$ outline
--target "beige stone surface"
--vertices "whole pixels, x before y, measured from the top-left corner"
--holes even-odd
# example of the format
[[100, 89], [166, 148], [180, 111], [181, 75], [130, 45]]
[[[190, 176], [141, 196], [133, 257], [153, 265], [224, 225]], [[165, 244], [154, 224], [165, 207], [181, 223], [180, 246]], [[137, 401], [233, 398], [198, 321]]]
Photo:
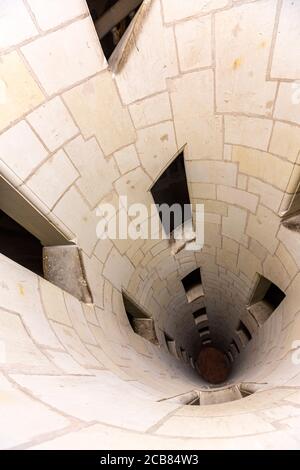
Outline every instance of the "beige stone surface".
[[270, 144], [270, 152], [281, 156], [286, 158], [292, 162], [296, 162], [299, 155], [300, 149], [300, 136], [299, 127], [291, 125], [287, 123], [279, 122], [275, 122], [275, 123]]
[[255, 239], [265, 247], [270, 253], [274, 253], [278, 245], [278, 241], [276, 238], [276, 234], [278, 230], [279, 223], [279, 219], [268, 209], [262, 206], [258, 206], [257, 215], [250, 215], [246, 233]]
[[276, 188], [258, 179], [250, 177], [248, 184], [248, 191], [255, 194], [259, 195], [261, 203], [267, 207], [275, 212], [278, 212], [283, 196], [283, 192]]
[[205, 183], [226, 185], [230, 186], [234, 186], [236, 181], [237, 172], [237, 168], [234, 163], [207, 161], [200, 160], [198, 161], [186, 161], [186, 169], [188, 180], [194, 183]]
[[232, 188], [225, 186], [219, 185], [217, 188], [217, 199], [226, 202], [230, 204], [234, 204], [242, 207], [254, 213], [255, 214], [258, 203], [258, 197], [248, 193], [249, 192], [238, 190], [240, 189]]
[[228, 143], [238, 145], [242, 145], [267, 151], [273, 124], [271, 120], [263, 118], [253, 118], [241, 116], [229, 116], [225, 116], [225, 142]]
[[0, 50], [16, 45], [37, 35], [38, 32], [22, 0], [14, 0], [13, 2], [8, 0], [2, 0], [1, 5], [0, 30]]
[[37, 347], [29, 337], [26, 330], [23, 325], [19, 316], [5, 311], [1, 309], [0, 322], [0, 339], [3, 351], [1, 358], [1, 365], [3, 368], [3, 364], [12, 371], [19, 371], [23, 369], [30, 373], [37, 373], [43, 371], [43, 370], [48, 373], [54, 373], [59, 370], [48, 360], [46, 356], [41, 353]]
[[25, 179], [42, 161], [46, 159], [48, 152], [25, 121], [21, 121], [18, 125], [13, 126], [7, 131], [0, 135], [0, 159], [20, 178]]
[[[52, 156], [37, 170], [35, 172], [25, 184], [51, 209], [58, 200], [76, 180], [80, 176], [68, 158], [63, 150], [60, 150]], [[61, 175], [58, 179], [57, 175]]]
[[[0, 377], [0, 391], [2, 404], [1, 409], [1, 421], [5, 423], [5, 433], [2, 434], [1, 449], [7, 449], [21, 445], [27, 442], [34, 441], [39, 435], [62, 430], [70, 425], [70, 421], [56, 412], [51, 410], [43, 404], [35, 400], [22, 391], [17, 389], [14, 385], [1, 374]], [[30, 421], [30, 426], [27, 425]]]
[[65, 292], [64, 295], [65, 300], [68, 313], [74, 328], [81, 340], [85, 343], [92, 344], [96, 345], [97, 343], [90, 330], [87, 321], [84, 316], [82, 307], [81, 302], [71, 295]]
[[58, 96], [43, 105], [27, 116], [28, 121], [45, 144], [52, 152], [59, 148], [68, 140], [76, 135], [79, 131], [63, 102]]
[[20, 118], [25, 114], [43, 102], [44, 97], [37, 83], [35, 82], [18, 53], [14, 51], [1, 57], [0, 68], [0, 85], [1, 89], [0, 112], [0, 130], [4, 129], [14, 121]]
[[177, 152], [177, 147], [176, 143], [173, 123], [169, 120], [168, 122], [162, 123], [137, 131], [137, 139], [136, 146], [140, 159], [142, 165], [150, 176], [155, 179], [163, 169], [169, 165]]
[[232, 157], [233, 161], [239, 163], [239, 171], [248, 175], [252, 176], [272, 185], [284, 191], [287, 187], [293, 168], [291, 163], [278, 158], [271, 154], [266, 152], [262, 152], [254, 149], [249, 149], [237, 146], [233, 148], [233, 155]]
[[79, 189], [91, 206], [91, 207], [95, 207], [104, 196], [113, 190], [113, 182], [119, 177], [119, 173], [112, 158], [106, 160], [95, 138], [93, 138], [85, 142], [81, 135], [70, 142], [65, 146], [65, 150], [79, 173], [80, 177], [76, 184]]
[[114, 153], [114, 156], [121, 174], [124, 174], [136, 168], [140, 165], [140, 163], [136, 149], [133, 144], [129, 146]]
[[222, 224], [222, 233], [228, 237], [240, 243], [243, 241], [245, 230], [247, 215], [246, 211], [237, 207], [229, 206], [228, 209], [228, 217], [223, 217]]
[[56, 31], [41, 37], [32, 42], [21, 49], [24, 55], [46, 91], [48, 95], [52, 95], [69, 87], [93, 75], [102, 70], [106, 67], [106, 61], [102, 52], [99, 46], [98, 39], [93, 28], [90, 18], [85, 18]]
[[214, 10], [224, 7], [228, 4], [228, 0], [212, 0], [208, 1], [202, 0], [186, 0], [183, 2], [179, 0], [162, 0], [164, 16], [166, 22], [170, 22], [179, 20], [203, 13], [207, 13]]
[[[211, 70], [205, 70], [203, 71], [190, 73], [170, 81], [169, 87], [174, 116], [176, 135], [179, 148], [188, 143], [189, 159], [222, 159], [222, 117], [214, 115], [214, 103], [213, 74]], [[193, 94], [189, 93], [192, 88], [196, 92]]]
[[67, 325], [72, 326], [70, 318], [67, 312], [66, 306], [62, 290], [57, 287], [51, 283], [41, 278], [39, 282], [41, 297], [45, 312], [48, 318], [49, 319], [54, 320], [60, 323]]
[[279, 89], [275, 107], [274, 116], [277, 119], [291, 122], [300, 125], [300, 99], [299, 84], [291, 82], [283, 82], [279, 84]]
[[[131, 52], [126, 59], [126, 66], [119, 70], [116, 76], [116, 82], [120, 92], [122, 100], [125, 104], [129, 104], [153, 94], [164, 91], [166, 88], [165, 77], [174, 73], [174, 49], [170, 51], [171, 55], [168, 58], [169, 52], [168, 48], [172, 42], [172, 38], [170, 34], [165, 33], [163, 28], [159, 2], [155, 1], [143, 19], [143, 34], [135, 34], [135, 48], [140, 52], [137, 54]], [[139, 74], [135, 73], [139, 69]]]
[[83, 0], [65, 0], [63, 3], [59, 0], [43, 0], [43, 3], [39, 0], [28, 0], [29, 6], [37, 21], [40, 28], [45, 31], [58, 26], [70, 20], [87, 12], [87, 8]]
[[137, 129], [145, 127], [164, 121], [173, 119], [172, 118], [169, 96], [168, 93], [160, 93], [160, 94], [153, 96], [137, 102], [129, 106], [129, 110], [135, 127]]
[[43, 311], [38, 289], [38, 279], [36, 275], [16, 263], [1, 255], [0, 256], [1, 261], [0, 266], [0, 276], [3, 281], [0, 284], [0, 305], [10, 311], [18, 313], [21, 317], [26, 328], [36, 342], [48, 347], [61, 348], [48, 323], [47, 319]]
[[221, 112], [236, 112], [262, 115], [267, 117], [271, 114], [276, 92], [276, 83], [266, 81], [266, 74], [270, 51], [276, 11], [276, 3], [271, 0], [256, 2], [251, 2], [216, 14], [216, 70], [217, 110]]
[[95, 77], [64, 94], [64, 99], [77, 123], [86, 139], [95, 135], [105, 155], [107, 156], [124, 146], [128, 145], [135, 140], [135, 133], [131, 122], [129, 112], [122, 105], [110, 73], [106, 72]]
[[300, 15], [300, 4], [292, 0], [284, 0], [283, 3], [279, 19], [278, 30], [274, 51], [271, 72], [271, 76], [275, 78], [296, 79], [300, 79], [300, 29], [298, 20]]
[[212, 19], [210, 15], [202, 17], [177, 24], [175, 27], [175, 33], [177, 44], [180, 68], [183, 72], [192, 70], [198, 68], [211, 66], [212, 62], [212, 46], [211, 42], [212, 38], [211, 29]]
[[90, 211], [89, 207], [74, 187], [72, 187], [59, 201], [53, 211], [56, 216], [63, 221], [66, 226], [77, 236], [80, 247], [88, 253], [91, 253], [97, 241], [96, 228], [98, 221], [95, 213]]

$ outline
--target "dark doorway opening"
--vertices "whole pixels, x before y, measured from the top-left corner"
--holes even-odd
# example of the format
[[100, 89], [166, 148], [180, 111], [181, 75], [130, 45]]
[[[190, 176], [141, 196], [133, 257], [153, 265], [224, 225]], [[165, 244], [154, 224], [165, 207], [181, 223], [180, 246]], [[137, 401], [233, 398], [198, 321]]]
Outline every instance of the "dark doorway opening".
[[87, 0], [87, 2], [90, 12], [92, 18], [104, 53], [107, 59], [108, 60], [117, 46], [137, 12], [143, 0]]
[[40, 241], [33, 235], [6, 214], [0, 209], [0, 252], [4, 255], [21, 265], [42, 277], [44, 276], [43, 267], [43, 247]]
[[[167, 235], [173, 232], [175, 228], [179, 227], [192, 218], [191, 207], [184, 162], [184, 155], [182, 151], [162, 174], [151, 189], [151, 192], [155, 202], [158, 207], [159, 214], [162, 224]], [[170, 219], [163, 217], [163, 213], [158, 206], [165, 204], [171, 207], [177, 203], [179, 210], [174, 213], [172, 210]]]

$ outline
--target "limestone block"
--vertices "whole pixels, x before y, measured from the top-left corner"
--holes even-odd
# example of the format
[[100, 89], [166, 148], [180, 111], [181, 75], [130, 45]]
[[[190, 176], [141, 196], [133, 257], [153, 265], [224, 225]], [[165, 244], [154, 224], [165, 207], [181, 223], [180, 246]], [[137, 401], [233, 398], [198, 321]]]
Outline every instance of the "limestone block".
[[68, 314], [72, 322], [74, 328], [81, 340], [86, 343], [96, 345], [97, 343], [90, 330], [87, 322], [83, 313], [81, 302], [71, 295], [65, 292], [64, 295], [65, 300]]
[[300, 241], [298, 232], [296, 232], [292, 231], [281, 225], [281, 226], [278, 232], [278, 239], [283, 243], [290, 254], [296, 263], [299, 268], [300, 266]]
[[259, 206], [257, 212], [257, 216], [250, 214], [246, 232], [250, 236], [258, 241], [263, 246], [272, 254], [274, 254], [279, 243], [276, 237], [279, 225], [279, 218], [275, 216], [273, 212], [263, 206]]
[[71, 20], [76, 17], [87, 13], [87, 8], [83, 0], [65, 0], [63, 3], [59, 0], [47, 0], [42, 2], [39, 0], [28, 0], [29, 5], [37, 21], [40, 28], [45, 31], [58, 26], [66, 22]]
[[86, 142], [80, 136], [67, 144], [65, 149], [70, 158], [77, 169], [81, 177], [77, 182], [77, 186], [85, 197], [91, 206], [91, 207], [95, 207], [106, 194], [113, 190], [113, 186], [112, 183], [120, 176], [113, 160], [105, 159], [103, 154], [97, 142], [94, 138]]
[[253, 177], [257, 178], [278, 188], [284, 191], [288, 184], [294, 166], [290, 162], [284, 161], [274, 156], [269, 153], [237, 146], [233, 148], [233, 161], [239, 162], [239, 171]]
[[158, 124], [154, 126], [143, 129], [137, 131], [137, 140], [136, 145], [141, 163], [149, 175], [155, 180], [157, 176], [161, 173], [163, 169], [169, 165], [173, 159], [177, 149], [173, 124], [170, 120], [167, 122]]
[[103, 306], [103, 296], [104, 280], [102, 275], [103, 267], [102, 263], [94, 256], [89, 257], [84, 252], [82, 255], [83, 259], [84, 267], [88, 284], [93, 298], [94, 304], [98, 306]]
[[0, 159], [21, 178], [24, 179], [45, 159], [48, 153], [29, 126], [25, 121], [22, 121], [11, 128], [0, 136]]
[[187, 178], [189, 182], [194, 183], [204, 183], [219, 184], [227, 186], [235, 186], [237, 174], [237, 168], [236, 164], [229, 162], [221, 162], [200, 160], [198, 161], [186, 161], [186, 168]]
[[268, 251], [262, 245], [252, 238], [250, 240], [250, 251], [258, 258], [263, 262], [268, 254]]
[[[85, 377], [84, 381], [79, 377], [32, 377], [18, 376], [17, 381], [53, 407], [79, 419], [86, 421], [99, 421], [117, 426], [141, 431], [145, 431], [176, 409], [179, 405], [175, 403], [157, 403], [147, 399], [147, 407], [143, 406], [145, 402], [140, 391], [135, 389], [132, 385], [121, 380], [110, 372], [111, 371], [97, 371], [97, 377]], [[97, 402], [97, 406], [92, 405]]]
[[115, 186], [117, 192], [119, 196], [123, 196], [127, 195], [128, 199], [128, 205], [136, 203], [154, 203], [152, 198], [147, 191], [152, 184], [152, 180], [150, 178], [140, 167], [136, 169], [131, 171], [117, 180]]
[[103, 70], [106, 66], [106, 61], [99, 45], [98, 39], [91, 21], [89, 17], [71, 24], [59, 30], [48, 34], [39, 38], [27, 45], [22, 47], [22, 51], [33, 70], [39, 79], [43, 87], [49, 95], [59, 92]]
[[224, 249], [218, 249], [217, 252], [217, 263], [226, 269], [227, 269], [232, 272], [237, 273], [238, 273], [237, 264], [237, 254], [231, 252]]
[[267, 207], [275, 212], [278, 212], [283, 196], [283, 192], [276, 188], [266, 183], [255, 178], [250, 177], [248, 184], [248, 191], [256, 194], [260, 196], [260, 202]]
[[242, 206], [244, 208], [254, 213], [255, 214], [258, 203], [258, 197], [253, 195], [248, 192], [244, 191], [238, 189], [220, 185], [217, 188], [217, 199], [228, 203], [234, 205]]
[[130, 144], [130, 146], [124, 148], [114, 153], [114, 156], [121, 174], [124, 174], [138, 167], [140, 164], [137, 152], [134, 146]]
[[116, 74], [116, 80], [123, 102], [128, 104], [154, 94], [166, 90], [165, 78], [171, 71], [167, 69], [170, 64], [169, 52], [168, 48], [172, 39], [170, 35], [166, 36], [163, 28], [159, 2], [153, 2], [149, 10], [143, 19], [142, 34], [135, 35], [135, 50], [139, 50], [138, 55], [134, 52], [127, 57], [125, 66]]
[[288, 121], [295, 123], [299, 125], [300, 123], [300, 115], [299, 92], [299, 84], [296, 85], [292, 82], [281, 82], [279, 88], [278, 95], [275, 108], [274, 115], [276, 119]]
[[129, 113], [122, 105], [110, 73], [108, 72], [97, 76], [74, 88], [64, 94], [64, 99], [83, 134], [86, 139], [95, 136], [99, 143], [101, 148], [106, 156], [117, 150], [135, 141], [135, 134]]
[[247, 213], [245, 210], [232, 206], [228, 206], [228, 217], [223, 217], [222, 226], [222, 234], [240, 243], [243, 241], [245, 232]]
[[52, 326], [56, 334], [69, 353], [74, 359], [77, 362], [84, 367], [89, 368], [100, 368], [101, 366], [94, 356], [92, 355], [81, 341], [78, 336], [72, 328], [51, 321]]
[[99, 240], [94, 250], [94, 255], [104, 264], [107, 258], [107, 257], [113, 246], [113, 245], [112, 241], [108, 238], [104, 240]]
[[282, 243], [280, 243], [277, 249], [276, 254], [283, 265], [287, 271], [290, 277], [291, 278], [295, 278], [293, 277], [297, 274], [298, 270], [297, 266], [293, 258], [285, 247]]
[[189, 71], [198, 68], [210, 66], [212, 62], [211, 25], [212, 20], [210, 15], [180, 23], [175, 26], [175, 33], [177, 44], [180, 68], [183, 71]]
[[248, 177], [246, 175], [240, 174], [238, 176], [238, 184], [237, 184], [239, 189], [246, 190], [247, 188], [248, 181]]
[[165, 50], [166, 51], [165, 58], [165, 74], [167, 78], [171, 78], [179, 74], [179, 69], [177, 55], [176, 47], [175, 38], [173, 27], [164, 27], [163, 31], [163, 35]]
[[[224, 416], [214, 417], [209, 417], [195, 416], [191, 419], [190, 417], [178, 416], [171, 417], [159, 427], [155, 434], [162, 435], [176, 436], [193, 437], [197, 438], [208, 437], [232, 437], [266, 432], [270, 432], [274, 429], [272, 425], [262, 418], [255, 414], [245, 413], [241, 416], [232, 416], [228, 417]], [[219, 405], [224, 407], [225, 405]]]
[[1, 89], [0, 114], [0, 132], [14, 121], [20, 118], [24, 115], [43, 102], [44, 97], [39, 87], [30, 74], [18, 53], [14, 51], [1, 57], [0, 68], [0, 85]]
[[300, 4], [291, 0], [284, 0], [281, 11], [279, 20], [278, 29], [273, 56], [271, 75], [274, 78], [300, 79], [300, 28], [298, 20], [300, 16]]
[[273, 123], [272, 120], [263, 118], [256, 118], [241, 116], [232, 116], [228, 115], [224, 117], [225, 121], [225, 142], [228, 143], [238, 145], [242, 145], [263, 150], [267, 150], [272, 130]]
[[267, 1], [244, 4], [216, 14], [216, 78], [217, 100], [217, 110], [221, 112], [236, 112], [256, 114], [270, 116], [274, 102], [277, 83], [266, 81], [266, 76], [276, 12], [276, 3], [272, 0]]
[[27, 116], [29, 122], [48, 148], [52, 152], [59, 148], [68, 140], [75, 136], [79, 131], [77, 127], [74, 123], [70, 114], [62, 101], [58, 96], [43, 105]]
[[[223, 154], [222, 117], [214, 115], [214, 103], [213, 72], [209, 70], [189, 73], [177, 78], [170, 80], [169, 87], [174, 116], [176, 134], [179, 148], [188, 143], [188, 159], [223, 159]], [[194, 94], [189, 92], [194, 89]]]
[[134, 271], [133, 265], [129, 262], [128, 258], [124, 256], [122, 257], [115, 248], [113, 248], [104, 267], [103, 274], [119, 291], [122, 287], [126, 288], [129, 282], [130, 278]]
[[2, 307], [18, 313], [21, 317], [27, 330], [28, 330], [34, 340], [38, 343], [46, 346], [60, 349], [61, 347], [51, 329], [42, 307], [38, 286], [38, 277], [30, 271], [1, 255], [0, 258], [0, 278], [4, 280], [0, 284], [0, 303]]
[[99, 220], [94, 212], [91, 212], [88, 206], [74, 187], [71, 187], [54, 208], [54, 214], [74, 233], [75, 233], [78, 239], [78, 243], [79, 247], [86, 251], [87, 255], [91, 253], [97, 241], [96, 227]]
[[41, 278], [40, 281], [40, 289], [41, 297], [46, 315], [50, 319], [69, 326], [73, 326], [67, 312], [62, 290], [49, 282]]
[[192, 198], [207, 199], [216, 199], [216, 187], [214, 184], [196, 183], [191, 183], [190, 188], [190, 193]]
[[226, 6], [228, 4], [228, 0], [211, 0], [208, 2], [205, 0], [186, 0], [183, 2], [179, 0], [162, 0], [163, 10], [164, 14], [164, 18], [167, 23], [180, 20], [186, 18], [203, 13], [207, 13]]
[[233, 253], [237, 254], [239, 250], [239, 244], [235, 241], [229, 238], [225, 237], [223, 237], [222, 246], [223, 249], [232, 253]]
[[38, 32], [22, 0], [14, 0], [14, 2], [7, 0], [1, 2], [0, 32], [0, 50], [16, 45], [37, 35]]
[[300, 151], [300, 136], [299, 127], [290, 125], [291, 124], [276, 121], [274, 127], [270, 144], [270, 152], [281, 156], [286, 158], [292, 162], [296, 162]]
[[172, 118], [170, 103], [168, 93], [162, 93], [157, 95], [144, 99], [133, 104], [129, 106], [129, 110], [135, 127], [137, 129], [145, 127], [164, 121], [173, 119]]
[[[69, 425], [70, 421], [40, 402], [30, 397], [25, 393], [18, 389], [12, 384], [1, 374], [0, 377], [0, 390], [3, 406], [1, 406], [1, 420], [5, 425], [5, 432], [2, 433], [1, 446], [2, 449], [7, 449], [32, 441], [42, 434], [49, 433], [61, 430]], [[30, 422], [30, 427], [26, 424]]]
[[92, 373], [89, 373], [88, 370], [79, 365], [69, 354], [65, 352], [61, 352], [50, 350], [46, 350], [47, 355], [56, 366], [60, 369], [67, 374], [76, 375], [92, 375]]
[[269, 255], [263, 264], [263, 273], [264, 277], [270, 280], [283, 291], [285, 291], [290, 281], [290, 278], [284, 266], [279, 259], [275, 256], [271, 256]]
[[18, 315], [12, 314], [1, 310], [0, 321], [0, 339], [3, 351], [1, 355], [1, 366], [6, 368], [12, 372], [18, 372], [22, 371], [32, 373], [53, 373], [58, 372], [58, 370], [37, 347], [29, 336]]
[[63, 150], [60, 150], [52, 156], [37, 170], [35, 172], [26, 183], [27, 186], [51, 209], [57, 201], [75, 181], [80, 176], [68, 158]]

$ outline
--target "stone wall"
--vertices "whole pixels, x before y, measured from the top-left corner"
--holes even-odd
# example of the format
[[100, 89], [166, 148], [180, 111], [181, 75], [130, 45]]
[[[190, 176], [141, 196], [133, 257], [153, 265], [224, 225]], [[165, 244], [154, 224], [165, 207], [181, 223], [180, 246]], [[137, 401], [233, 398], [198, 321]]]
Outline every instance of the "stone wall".
[[[61, 1], [17, 0], [5, 1], [0, 22], [0, 162], [2, 175], [58, 228], [81, 248], [94, 305], [86, 305], [1, 255], [0, 336], [5, 345], [5, 360], [0, 363], [5, 433], [2, 447], [112, 446], [205, 447], [270, 447], [283, 442], [289, 447], [299, 447], [296, 428], [299, 423], [299, 368], [292, 360], [294, 340], [300, 339], [299, 283], [300, 247], [299, 236], [281, 225], [281, 216], [288, 207], [299, 182], [300, 106], [294, 81], [300, 78], [300, 51], [299, 4], [291, 0], [210, 0], [153, 0], [132, 49], [118, 72], [113, 73], [106, 62], [84, 0]], [[207, 408], [182, 406], [175, 401], [156, 401], [204, 386], [191, 367], [168, 354], [163, 332], [167, 332], [191, 355], [196, 354], [200, 339], [191, 313], [204, 305], [202, 300], [189, 305], [180, 279], [200, 266], [210, 329], [214, 342], [227, 349], [250, 298], [258, 272], [272, 281], [286, 293], [285, 301], [257, 333], [238, 358], [233, 380], [265, 382], [269, 388], [239, 402]], [[173, 256], [167, 241], [97, 241], [95, 207], [104, 201], [118, 205], [118, 195], [127, 195], [129, 202], [153, 203], [149, 189], [183, 146], [185, 151], [186, 174], [192, 202], [205, 204], [205, 246], [201, 252], [182, 251]], [[122, 289], [155, 318], [159, 348], [131, 332], [122, 301]]]

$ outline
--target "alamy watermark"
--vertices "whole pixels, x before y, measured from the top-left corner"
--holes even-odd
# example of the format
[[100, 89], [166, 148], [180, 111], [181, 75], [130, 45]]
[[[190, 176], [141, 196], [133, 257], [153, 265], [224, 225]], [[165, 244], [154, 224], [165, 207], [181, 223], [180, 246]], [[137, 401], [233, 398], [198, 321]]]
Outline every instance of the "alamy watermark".
[[129, 239], [133, 240], [144, 239], [158, 240], [163, 239], [180, 240], [188, 242], [185, 249], [192, 250], [198, 250], [202, 248], [204, 244], [204, 204], [184, 204], [186, 205], [174, 204], [171, 206], [164, 204], [159, 205], [155, 204], [146, 205], [141, 203], [128, 204], [127, 196], [119, 196], [118, 207], [108, 203], [99, 205], [96, 210], [96, 214], [100, 219], [97, 224], [96, 228], [96, 232], [98, 239], [109, 239], [113, 240], [120, 239]]

